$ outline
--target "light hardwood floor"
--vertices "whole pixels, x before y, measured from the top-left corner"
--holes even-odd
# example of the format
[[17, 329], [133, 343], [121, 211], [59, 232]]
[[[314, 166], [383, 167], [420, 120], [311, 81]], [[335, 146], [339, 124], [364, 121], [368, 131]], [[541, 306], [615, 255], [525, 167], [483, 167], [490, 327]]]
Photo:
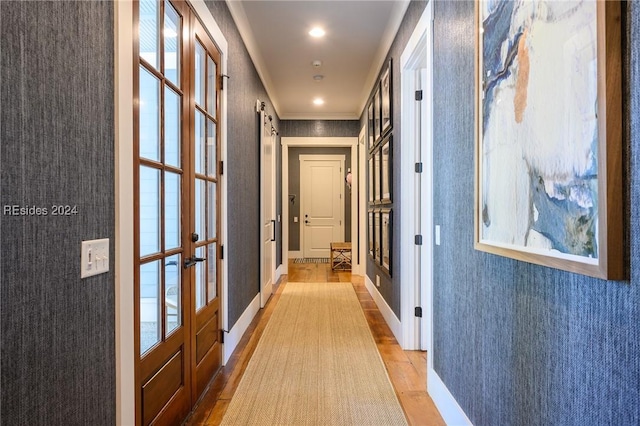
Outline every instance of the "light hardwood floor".
[[363, 277], [353, 276], [347, 271], [332, 272], [329, 264], [296, 264], [289, 262], [289, 275], [283, 277], [270, 301], [256, 316], [228, 362], [211, 383], [185, 424], [189, 426], [219, 425], [257, 344], [287, 282], [352, 282], [387, 370], [410, 425], [439, 426], [445, 424], [426, 391], [426, 352], [402, 350], [365, 287], [363, 281]]

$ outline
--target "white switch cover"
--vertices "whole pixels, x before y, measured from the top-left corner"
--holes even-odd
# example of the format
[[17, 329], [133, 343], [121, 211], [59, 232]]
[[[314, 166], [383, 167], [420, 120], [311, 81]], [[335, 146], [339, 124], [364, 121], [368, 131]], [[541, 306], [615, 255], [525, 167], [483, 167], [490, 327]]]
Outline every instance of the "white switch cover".
[[83, 241], [81, 247], [81, 278], [85, 278], [91, 276], [107, 272], [109, 271], [109, 239], [99, 239], [93, 240]]
[[294, 217], [293, 220], [294, 218], [294, 223], [297, 223], [298, 221], [298, 217]]
[[440, 227], [441, 226], [437, 225], [435, 227], [435, 244], [439, 246], [440, 244]]

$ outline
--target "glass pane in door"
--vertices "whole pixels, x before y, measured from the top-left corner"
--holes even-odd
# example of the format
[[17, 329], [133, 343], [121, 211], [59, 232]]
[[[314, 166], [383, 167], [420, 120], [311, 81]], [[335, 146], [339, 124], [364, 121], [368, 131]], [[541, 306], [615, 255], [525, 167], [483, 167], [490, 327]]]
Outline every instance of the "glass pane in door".
[[207, 110], [211, 115], [215, 117], [216, 115], [217, 99], [216, 95], [217, 83], [216, 72], [217, 74], [217, 68], [215, 63], [211, 57], [206, 57], [208, 58], [207, 75]]
[[166, 321], [166, 335], [168, 335], [182, 323], [181, 318], [181, 293], [180, 289], [181, 275], [181, 255], [175, 255], [165, 259], [165, 300], [164, 298]]
[[159, 69], [159, 11], [159, 3], [155, 0], [141, 0], [139, 4], [139, 41], [140, 57], [146, 61], [156, 69]]
[[[196, 279], [195, 283], [196, 303], [196, 311], [204, 306], [205, 306], [206, 300], [206, 266], [210, 260], [208, 259], [202, 262], [198, 262], [196, 265], [196, 269], [195, 273]], [[206, 258], [206, 253], [205, 248], [207, 248], [203, 246], [196, 249], [196, 257], [201, 258]]]
[[217, 173], [217, 167], [216, 169], [217, 161], [217, 151], [216, 153], [217, 144], [216, 123], [211, 120], [207, 120], [207, 142], [206, 146], [207, 164], [207, 176], [215, 177]]
[[140, 113], [139, 130], [139, 156], [150, 160], [159, 161], [160, 131], [160, 81], [153, 75], [143, 67], [140, 67], [139, 106]]
[[213, 300], [217, 297], [217, 286], [216, 288], [217, 280], [216, 266], [217, 252], [217, 244], [213, 243], [208, 245], [208, 254], [207, 263], [208, 267], [207, 276], [207, 286], [208, 300], [209, 302]]
[[180, 87], [179, 80], [179, 67], [180, 63], [179, 54], [179, 49], [181, 37], [181, 28], [179, 15], [170, 3], [166, 0], [165, 5], [164, 36], [165, 62], [165, 75], [168, 79], [179, 87]]
[[205, 68], [206, 60], [207, 56], [204, 47], [198, 42], [196, 43], [195, 58], [195, 100], [197, 104], [203, 107], [205, 106]]
[[159, 295], [161, 286], [160, 281], [161, 280], [159, 267], [161, 261], [153, 261], [140, 266], [140, 353], [142, 354], [159, 342], [161, 335], [161, 312], [159, 302]]
[[194, 138], [195, 148], [195, 172], [199, 174], [205, 174], [205, 162], [206, 158], [205, 149], [206, 149], [205, 140], [206, 135], [205, 130], [205, 116], [201, 111], [196, 110], [195, 125], [195, 134]]
[[216, 219], [216, 214], [217, 190], [217, 186], [215, 182], [207, 182], [208, 192], [207, 196], [208, 212], [208, 219], [207, 224], [208, 228], [207, 237], [210, 239], [217, 238]]
[[165, 195], [164, 199], [165, 209], [165, 250], [167, 250], [180, 247], [181, 227], [180, 202], [181, 194], [180, 175], [175, 173], [165, 172]]
[[199, 179], [195, 179], [195, 217], [196, 221], [195, 226], [195, 233], [198, 234], [198, 241], [201, 241], [207, 239], [206, 226], [206, 206], [205, 202], [206, 198], [206, 181]]
[[139, 228], [140, 240], [140, 257], [155, 253], [160, 251], [160, 183], [160, 171], [150, 167], [140, 166], [140, 187], [139, 192], [140, 214], [140, 224]]
[[180, 110], [181, 96], [168, 87], [165, 87], [165, 96], [164, 123], [165, 133], [164, 137], [165, 155], [164, 163], [171, 166], [180, 168], [180, 145], [181, 141], [180, 136], [181, 129], [180, 125], [181, 121]]

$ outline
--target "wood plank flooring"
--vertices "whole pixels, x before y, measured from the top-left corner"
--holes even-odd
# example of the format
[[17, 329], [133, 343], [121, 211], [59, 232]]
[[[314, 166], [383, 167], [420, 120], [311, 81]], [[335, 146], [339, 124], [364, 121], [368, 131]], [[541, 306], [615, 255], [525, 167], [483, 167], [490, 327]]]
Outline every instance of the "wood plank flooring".
[[219, 425], [257, 344], [287, 282], [352, 282], [391, 380], [410, 425], [431, 426], [446, 425], [426, 391], [426, 352], [402, 350], [368, 292], [363, 282], [363, 277], [353, 275], [348, 271], [332, 271], [329, 264], [295, 264], [289, 261], [289, 276], [283, 276], [281, 281], [275, 288], [275, 293], [265, 307], [257, 314], [229, 360], [211, 383], [185, 424], [189, 426], [208, 426]]

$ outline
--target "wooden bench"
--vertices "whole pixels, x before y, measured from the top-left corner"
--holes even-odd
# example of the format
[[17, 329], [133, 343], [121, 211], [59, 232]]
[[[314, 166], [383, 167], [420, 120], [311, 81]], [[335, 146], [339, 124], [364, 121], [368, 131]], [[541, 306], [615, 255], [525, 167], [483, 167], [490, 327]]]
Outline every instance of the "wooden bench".
[[352, 270], [352, 247], [351, 242], [330, 242], [331, 262], [331, 266], [332, 270]]

